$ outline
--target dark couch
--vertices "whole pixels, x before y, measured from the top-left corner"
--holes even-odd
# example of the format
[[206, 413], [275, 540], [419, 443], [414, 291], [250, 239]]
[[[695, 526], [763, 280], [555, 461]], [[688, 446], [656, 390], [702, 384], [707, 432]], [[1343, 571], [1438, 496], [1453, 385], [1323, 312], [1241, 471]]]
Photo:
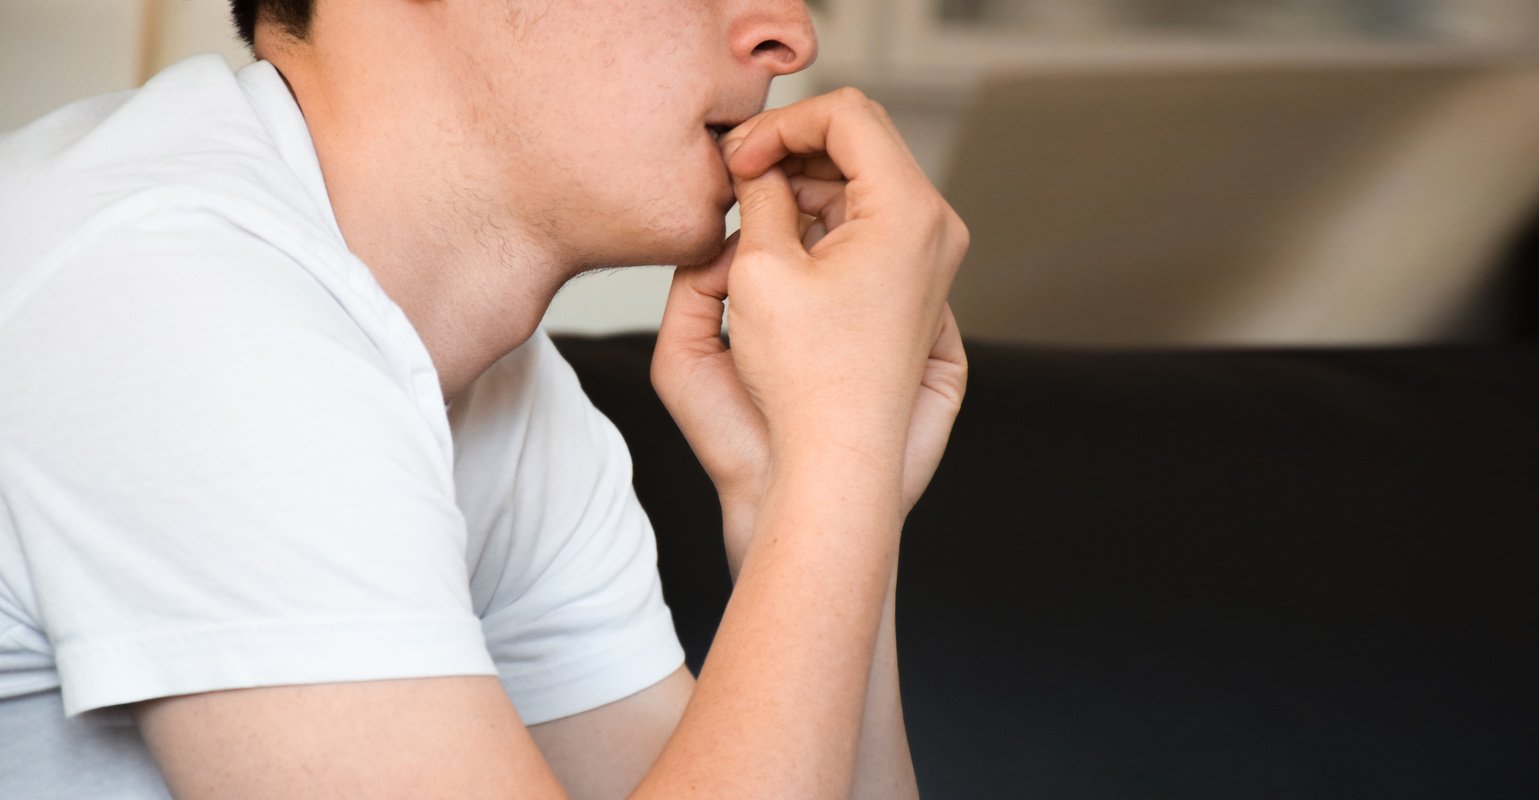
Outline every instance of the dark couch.
[[[906, 527], [902, 552], [899, 629], [905, 703], [920, 786], [928, 798], [1502, 798], [1539, 794], [1539, 706], [1532, 685], [1539, 670], [1539, 585], [1531, 543], [1539, 523], [1539, 346], [1518, 344], [1413, 350], [1139, 353], [1056, 351], [973, 343], [971, 389], [944, 464]], [[637, 490], [657, 529], [663, 583], [692, 666], [698, 669], [729, 592], [716, 503], [708, 481], [647, 384], [650, 335], [558, 340], [594, 400], [622, 429], [635, 456]]]

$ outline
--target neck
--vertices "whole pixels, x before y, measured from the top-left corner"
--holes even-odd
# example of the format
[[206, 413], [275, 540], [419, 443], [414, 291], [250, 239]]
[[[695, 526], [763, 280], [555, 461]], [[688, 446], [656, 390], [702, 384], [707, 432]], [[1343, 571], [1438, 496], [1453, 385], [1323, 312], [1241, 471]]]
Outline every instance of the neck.
[[367, 265], [388, 296], [402, 308], [433, 359], [446, 400], [451, 400], [485, 370], [532, 335], [559, 287], [582, 269], [527, 221], [533, 218], [465, 188], [497, 185], [489, 176], [476, 176], [462, 150], [478, 146], [459, 134], [458, 109], [432, 101], [445, 93], [425, 74], [389, 70], [402, 60], [350, 58], [340, 54], [364, 52], [347, 46], [322, 49], [306, 44], [265, 42], [259, 36], [257, 52], [280, 70], [299, 104], [312, 137], [336, 218], [350, 249]]

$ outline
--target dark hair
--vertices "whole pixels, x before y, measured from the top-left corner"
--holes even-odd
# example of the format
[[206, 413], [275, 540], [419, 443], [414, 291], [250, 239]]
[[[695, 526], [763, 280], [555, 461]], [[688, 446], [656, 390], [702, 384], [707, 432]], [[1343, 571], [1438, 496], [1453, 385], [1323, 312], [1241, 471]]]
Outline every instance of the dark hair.
[[258, 19], [277, 25], [288, 34], [298, 39], [305, 39], [313, 11], [314, 0], [230, 0], [231, 13], [240, 36], [248, 46], [255, 46], [255, 30]]

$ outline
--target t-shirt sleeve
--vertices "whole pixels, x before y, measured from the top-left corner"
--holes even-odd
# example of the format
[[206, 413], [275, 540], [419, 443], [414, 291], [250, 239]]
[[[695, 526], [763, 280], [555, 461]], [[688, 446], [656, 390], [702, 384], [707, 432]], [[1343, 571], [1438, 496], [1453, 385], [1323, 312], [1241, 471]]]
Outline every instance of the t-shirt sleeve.
[[0, 487], [20, 537], [39, 624], [53, 647], [67, 714], [163, 696], [256, 686], [495, 673], [467, 592], [464, 521], [457, 507], [446, 440], [377, 348], [310, 273], [256, 237], [214, 221], [149, 219], [97, 237], [38, 272], [21, 302], [0, 323]]
[[527, 725], [564, 717], [617, 701], [653, 685], [681, 667], [685, 659], [660, 587], [655, 535], [633, 489], [630, 455], [616, 427], [589, 402], [572, 370], [542, 331], [493, 368], [455, 403], [457, 481], [477, 560], [471, 581], [488, 645], [506, 690]]

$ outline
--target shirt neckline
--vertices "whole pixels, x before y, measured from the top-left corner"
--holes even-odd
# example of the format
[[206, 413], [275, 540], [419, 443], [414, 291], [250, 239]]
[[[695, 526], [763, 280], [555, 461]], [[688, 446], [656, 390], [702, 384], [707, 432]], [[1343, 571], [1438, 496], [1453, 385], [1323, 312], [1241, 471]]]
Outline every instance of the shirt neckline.
[[345, 246], [345, 238], [336, 219], [314, 144], [301, 110], [285, 80], [274, 65], [263, 59], [238, 70], [236, 77], [259, 119], [268, 132], [282, 159], [292, 169], [329, 228]]

